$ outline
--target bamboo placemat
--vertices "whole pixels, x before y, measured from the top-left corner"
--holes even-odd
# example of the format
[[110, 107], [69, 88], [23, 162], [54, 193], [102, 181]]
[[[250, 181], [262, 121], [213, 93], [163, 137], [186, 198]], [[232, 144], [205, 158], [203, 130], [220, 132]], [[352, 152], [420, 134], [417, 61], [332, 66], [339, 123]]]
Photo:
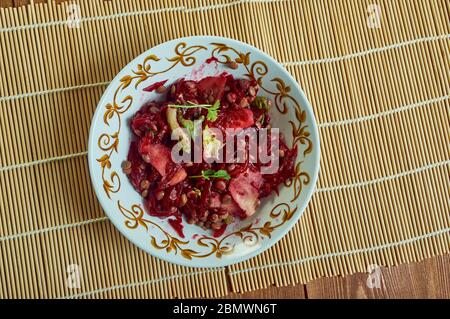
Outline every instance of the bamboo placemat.
[[[319, 277], [366, 272], [369, 265], [392, 265], [417, 261], [450, 251], [450, 95], [450, 2], [441, 0], [429, 1], [390, 0], [342, 1], [249, 0], [245, 1], [77, 1], [82, 16], [80, 29], [66, 26], [68, 3], [35, 5], [0, 10], [0, 284], [0, 297], [208, 297], [225, 295], [229, 291], [244, 291], [306, 282]], [[281, 242], [265, 253], [244, 263], [219, 270], [191, 269], [166, 263], [142, 252], [120, 235], [106, 218], [93, 194], [87, 166], [86, 149], [90, 120], [103, 90], [119, 70], [138, 54], [157, 44], [173, 38], [199, 34], [218, 35], [234, 38], [257, 46], [283, 63], [299, 82], [313, 105], [321, 135], [321, 169], [316, 192], [300, 222]], [[68, 266], [80, 264], [81, 288], [67, 288]]]

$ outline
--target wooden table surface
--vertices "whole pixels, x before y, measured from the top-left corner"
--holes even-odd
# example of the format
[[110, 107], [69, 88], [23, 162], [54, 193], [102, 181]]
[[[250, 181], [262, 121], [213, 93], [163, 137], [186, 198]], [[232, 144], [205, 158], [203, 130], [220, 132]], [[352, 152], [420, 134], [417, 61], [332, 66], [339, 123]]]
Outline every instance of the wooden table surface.
[[[309, 298], [450, 298], [450, 255], [446, 255], [428, 259], [419, 263], [410, 264], [387, 268], [381, 268], [381, 288], [369, 288], [367, 285], [368, 274], [360, 273], [344, 277], [322, 278], [311, 282], [305, 285], [300, 285], [285, 287], [270, 287], [266, 289], [240, 294], [241, 293], [231, 293], [226, 297], [231, 298], [287, 298], [291, 299], [298, 298], [302, 299]], [[18, 6], [28, 4], [30, 0], [0, 0], [0, 7]], [[45, 2], [47, 0], [35, 0], [34, 3]]]
[[372, 289], [367, 286], [368, 274], [360, 273], [344, 277], [322, 278], [311, 282], [305, 285], [300, 285], [280, 288], [272, 287], [266, 289], [240, 294], [233, 293], [228, 296], [232, 298], [347, 298], [450, 298], [450, 255], [445, 255], [428, 259], [419, 263], [406, 264], [395, 267], [385, 268], [381, 268], [381, 287]]

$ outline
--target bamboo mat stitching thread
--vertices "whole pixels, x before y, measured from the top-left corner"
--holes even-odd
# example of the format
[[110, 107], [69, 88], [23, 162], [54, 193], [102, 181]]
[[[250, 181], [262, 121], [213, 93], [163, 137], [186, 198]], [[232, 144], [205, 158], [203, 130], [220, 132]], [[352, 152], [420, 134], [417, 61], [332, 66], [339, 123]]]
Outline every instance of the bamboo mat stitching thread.
[[[288, 2], [293, 0], [239, 0], [226, 3], [213, 5], [201, 6], [203, 7], [188, 8], [184, 6], [170, 7], [165, 7], [165, 8], [136, 11], [125, 12], [108, 15], [85, 17], [80, 19], [80, 22], [103, 21], [117, 18], [130, 17], [150, 14], [159, 13], [181, 12], [190, 13], [201, 12], [218, 9], [223, 9], [243, 4], [262, 3], [269, 3]], [[10, 32], [38, 28], [42, 28], [63, 25], [67, 24], [67, 20], [57, 20], [43, 23], [22, 25], [13, 27], [1, 28], [0, 32]]]
[[105, 221], [109, 219], [106, 217], [100, 217], [98, 218], [90, 219], [83, 221], [75, 223], [59, 225], [57, 226], [40, 229], [16, 234], [2, 237], [0, 237], [0, 242], [17, 239], [23, 237], [32, 236], [50, 232], [55, 231], [59, 231], [76, 227], [79, 227], [87, 225]]
[[357, 123], [376, 119], [382, 117], [387, 116], [406, 111], [414, 109], [420, 107], [444, 101], [450, 99], [450, 95], [447, 95], [419, 102], [411, 104], [398, 107], [391, 110], [385, 111], [370, 115], [363, 116], [355, 118], [337, 121], [318, 124], [318, 128], [323, 128], [353, 124]]
[[[383, 177], [378, 179], [371, 180], [358, 183], [350, 184], [339, 185], [325, 188], [316, 188], [314, 192], [320, 193], [321, 192], [326, 192], [338, 190], [355, 187], [360, 187], [382, 182], [418, 173], [427, 170], [443, 166], [450, 164], [450, 160], [446, 160], [444, 161], [427, 165], [408, 171], [388, 176]], [[107, 217], [102, 217], [100, 218], [92, 219], [72, 224], [66, 224], [58, 226], [51, 227], [43, 229], [26, 232], [0, 237], [0, 242], [12, 239], [16, 239], [21, 237], [30, 236], [36, 235], [45, 232], [53, 231], [57, 231], [68, 228], [80, 226], [84, 223], [88, 224], [102, 221], [107, 219]]]
[[88, 152], [87, 151], [83, 151], [83, 152], [68, 154], [66, 155], [53, 157], [41, 160], [32, 161], [19, 164], [2, 167], [0, 167], [0, 172], [23, 168], [27, 167], [49, 163], [66, 159], [71, 159], [76, 158], [82, 156], [86, 156]]
[[218, 268], [216, 269], [211, 269], [199, 271], [194, 271], [183, 274], [179, 274], [175, 275], [165, 276], [155, 279], [144, 281], [125, 284], [111, 286], [111, 287], [102, 288], [98, 289], [77, 294], [69, 295], [58, 298], [59, 299], [75, 299], [79, 298], [88, 297], [97, 294], [111, 291], [116, 289], [120, 289], [133, 288], [166, 281], [176, 279], [194, 276], [194, 275], [198, 275], [216, 272], [220, 272], [226, 268]]
[[[311, 256], [287, 262], [274, 263], [233, 271], [229, 271], [228, 274], [232, 276], [257, 270], [301, 264], [312, 261], [320, 260], [337, 257], [347, 256], [360, 253], [367, 253], [408, 244], [416, 242], [421, 240], [438, 236], [450, 232], [450, 228], [445, 228], [443, 229], [428, 233], [422, 235], [399, 241], [370, 247], [346, 251], [324, 254], [316, 256]], [[113, 286], [94, 290], [72, 295], [62, 297], [59, 299], [72, 299], [86, 297], [105, 292], [111, 291], [116, 289], [131, 288], [180, 278], [193, 276], [197, 274], [201, 274], [219, 271], [225, 268], [220, 268], [218, 269], [213, 269], [202, 271], [194, 272], [178, 275], [164, 276], [157, 279]]]
[[427, 170], [443, 166], [450, 164], [450, 159], [439, 162], [430, 164], [417, 168], [407, 171], [375, 179], [365, 181], [356, 183], [338, 185], [329, 187], [321, 188], [316, 189], [316, 192], [327, 192], [352, 188], [362, 187], [374, 184], [391, 180], [410, 175], [415, 174]]
[[380, 53], [388, 51], [388, 50], [400, 48], [414, 44], [430, 41], [444, 40], [450, 38], [450, 34], [444, 34], [444, 35], [424, 37], [413, 40], [407, 41], [402, 42], [378, 48], [374, 48], [363, 51], [358, 52], [336, 57], [319, 59], [315, 60], [294, 62], [286, 62], [284, 66], [300, 66], [312, 64], [323, 63], [329, 63], [348, 60], [376, 53]]
[[75, 86], [71, 86], [63, 88], [59, 88], [46, 90], [34, 92], [26, 93], [19, 94], [10, 96], [0, 97], [0, 102], [16, 100], [26, 98], [40, 96], [48, 95], [50, 94], [66, 92], [79, 89], [94, 88], [94, 87], [105, 86], [109, 84], [111, 82], [107, 81], [109, 82], [100, 82], [96, 83], [79, 85]]
[[[361, 122], [372, 120], [382, 117], [410, 110], [435, 103], [444, 101], [450, 99], [450, 95], [445, 95], [447, 96], [443, 96], [398, 107], [391, 110], [386, 111], [351, 119], [342, 120], [338, 121], [330, 122], [319, 123], [318, 126], [320, 128], [324, 128], [336, 126], [355, 124]], [[0, 172], [23, 168], [28, 167], [35, 165], [39, 165], [61, 160], [74, 158], [87, 155], [87, 150], [82, 152], [69, 154], [66, 155], [53, 157], [45, 159], [27, 162], [6, 166], [0, 167]], [[437, 164], [435, 163], [430, 165]]]
[[[284, 66], [297, 66], [318, 64], [344, 61], [372, 54], [399, 48], [406, 46], [428, 41], [435, 41], [450, 38], [450, 34], [433, 36], [415, 39], [377, 48], [371, 48], [371, 49], [337, 57], [315, 59], [315, 60], [296, 61], [290, 62], [280, 62]], [[74, 90], [108, 85], [111, 82], [102, 82], [87, 84], [72, 86], [64, 88], [59, 88], [27, 93], [23, 93], [15, 95], [0, 97], [0, 102], [13, 100], [56, 93]]]
[[[324, 128], [343, 125], [348, 125], [376, 119], [382, 117], [392, 115], [401, 112], [409, 111], [410, 110], [435, 103], [442, 102], [450, 99], [450, 95], [446, 95], [435, 98], [410, 104], [397, 107], [391, 110], [363, 116], [351, 119], [342, 120], [338, 121], [330, 122], [319, 123], [317, 126], [320, 128]], [[33, 161], [17, 164], [0, 167], [0, 172], [27, 167], [35, 165], [50, 163], [54, 161], [59, 161], [61, 160], [74, 158], [87, 155], [87, 151], [82, 151], [84, 152], [75, 153], [59, 156], [52, 157], [40, 160]]]
[[330, 253], [325, 254], [316, 256], [311, 256], [299, 259], [286, 262], [277, 262], [259, 266], [251, 267], [234, 271], [230, 271], [229, 274], [232, 275], [249, 272], [256, 270], [267, 269], [267, 268], [287, 266], [301, 264], [306, 262], [320, 260], [335, 257], [339, 257], [352, 255], [362, 253], [368, 253], [376, 251], [400, 246], [416, 242], [425, 239], [439, 236], [450, 232], [450, 227], [449, 227], [407, 239], [395, 242], [388, 243], [376, 246], [345, 251]]

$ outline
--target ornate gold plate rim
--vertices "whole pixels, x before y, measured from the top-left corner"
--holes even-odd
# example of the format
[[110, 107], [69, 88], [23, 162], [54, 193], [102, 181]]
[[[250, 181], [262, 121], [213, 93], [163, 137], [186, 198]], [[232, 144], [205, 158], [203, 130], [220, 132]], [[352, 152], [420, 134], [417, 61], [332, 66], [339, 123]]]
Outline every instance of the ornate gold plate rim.
[[[269, 80], [273, 88], [268, 88], [267, 78], [270, 72], [266, 61], [277, 64], [272, 58], [255, 48], [233, 39], [206, 37], [192, 37], [169, 41], [150, 50], [138, 57], [127, 65], [128, 72], [122, 72], [113, 80], [100, 101], [93, 119], [89, 140], [89, 164], [91, 176], [97, 195], [105, 210], [116, 226], [127, 237], [126, 230], [144, 229], [149, 236], [149, 244], [133, 242], [148, 252], [157, 251], [165, 252], [156, 256], [169, 261], [185, 265], [203, 267], [207, 265], [191, 262], [196, 259], [214, 258], [219, 261], [216, 265], [210, 265], [206, 267], [222, 266], [244, 260], [270, 247], [289, 230], [300, 216], [310, 198], [317, 178], [319, 162], [319, 142], [317, 128], [311, 106], [293, 78], [283, 69], [290, 83], [296, 85], [304, 106], [292, 94], [292, 89], [280, 75]], [[253, 221], [218, 238], [207, 235], [200, 236], [195, 239], [183, 239], [159, 224], [157, 220], [145, 214], [141, 204], [136, 203], [126, 207], [118, 196], [122, 186], [120, 165], [117, 159], [112, 160], [119, 152], [119, 146], [128, 147], [125, 143], [119, 143], [124, 126], [122, 116], [132, 108], [134, 91], [138, 90], [146, 81], [170, 71], [178, 66], [188, 69], [205, 62], [199, 60], [196, 55], [205, 52], [221, 66], [234, 60], [242, 71], [241, 75], [256, 80], [265, 94], [271, 96], [275, 103], [276, 110], [283, 116], [288, 115], [290, 108], [295, 118], [288, 120], [291, 130], [292, 146], [297, 145], [300, 149], [296, 164], [296, 176], [284, 186], [293, 190], [292, 198], [273, 206], [267, 215], [269, 219], [260, 225]], [[232, 238], [239, 239], [240, 243], [250, 247], [259, 245], [260, 249], [256, 249], [249, 254], [235, 260], [230, 259], [221, 263], [222, 256], [234, 254], [237, 245], [229, 240]], [[314, 171], [302, 171], [302, 162], [313, 156]], [[164, 45], [171, 47], [173, 51], [164, 56], [150, 51]], [[116, 209], [113, 213], [102, 204], [106, 200], [114, 202]], [[96, 171], [93, 165], [97, 165], [101, 174], [101, 189], [95, 182], [99, 176], [93, 175]], [[298, 206], [299, 197], [306, 189], [308, 193], [300, 210]], [[123, 217], [121, 225], [110, 216], [118, 213]], [[104, 131], [99, 132], [95, 125], [102, 122]], [[164, 254], [168, 255], [173, 254], [182, 258], [164, 258]], [[274, 239], [273, 232], [284, 227], [285, 231], [279, 232]], [[260, 241], [271, 240], [264, 246]], [[158, 69], [159, 64], [165, 64], [164, 68]], [[263, 59], [253, 59], [254, 54]], [[111, 99], [108, 92], [114, 92]]]

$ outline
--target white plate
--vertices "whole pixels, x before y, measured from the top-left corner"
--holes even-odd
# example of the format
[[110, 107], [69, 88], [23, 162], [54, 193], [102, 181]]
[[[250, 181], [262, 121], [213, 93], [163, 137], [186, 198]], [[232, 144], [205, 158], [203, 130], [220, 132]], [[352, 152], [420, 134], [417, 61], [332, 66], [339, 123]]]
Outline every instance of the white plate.
[[[150, 254], [173, 263], [195, 267], [220, 267], [240, 262], [259, 254], [273, 245], [287, 233], [299, 219], [310, 199], [317, 179], [319, 167], [319, 136], [312, 109], [306, 97], [292, 76], [276, 61], [261, 51], [247, 44], [235, 40], [219, 37], [200, 36], [177, 39], [161, 44], [143, 53], [124, 67], [107, 88], [98, 105], [92, 121], [89, 139], [89, 165], [92, 182], [99, 201], [109, 218], [125, 237]], [[273, 194], [263, 201], [256, 214], [250, 218], [232, 224], [220, 238], [213, 238], [210, 232], [184, 222], [184, 238], [180, 238], [165, 220], [150, 216], [144, 210], [141, 196], [135, 191], [121, 168], [122, 161], [126, 159], [132, 133], [129, 126], [129, 120], [145, 101], [159, 98], [157, 93], [142, 92], [142, 88], [159, 81], [168, 80], [167, 86], [182, 77], [197, 79], [202, 76], [218, 74], [225, 70], [238, 78], [250, 75], [257, 79], [261, 87], [259, 94], [269, 96], [275, 103], [271, 110], [272, 126], [278, 127], [285, 136], [289, 148], [295, 143], [299, 146], [295, 179], [290, 184], [281, 186], [279, 195]], [[236, 61], [239, 67], [234, 71], [224, 64], [228, 60]], [[206, 63], [213, 55], [219, 62]]]

